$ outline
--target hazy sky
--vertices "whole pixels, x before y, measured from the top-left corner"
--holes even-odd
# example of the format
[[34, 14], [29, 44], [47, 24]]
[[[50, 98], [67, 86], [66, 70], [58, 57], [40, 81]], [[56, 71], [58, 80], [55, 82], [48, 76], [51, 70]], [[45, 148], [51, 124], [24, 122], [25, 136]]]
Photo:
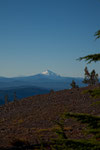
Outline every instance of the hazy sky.
[[[80, 62], [75, 60], [79, 57], [94, 53], [100, 53], [100, 39], [95, 41], [94, 33], [100, 29], [100, 0], [0, 0], [0, 76], [10, 76], [29, 75], [36, 74], [46, 70], [47, 69], [51, 70], [61, 75], [66, 76], [84, 76], [84, 69], [87, 64], [84, 61]], [[100, 76], [100, 62], [93, 63], [88, 66], [89, 70], [96, 69]]]

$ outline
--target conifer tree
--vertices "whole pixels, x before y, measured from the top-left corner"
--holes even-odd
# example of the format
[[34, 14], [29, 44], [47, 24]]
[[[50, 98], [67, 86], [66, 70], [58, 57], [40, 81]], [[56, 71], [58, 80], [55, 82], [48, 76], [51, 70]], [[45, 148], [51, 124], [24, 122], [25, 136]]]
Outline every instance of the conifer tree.
[[96, 70], [92, 70], [92, 72], [90, 74], [87, 67], [86, 66], [84, 70], [85, 72], [85, 77], [83, 81], [83, 83], [91, 85], [94, 85], [98, 83], [99, 82], [98, 78], [98, 74], [94, 71]]

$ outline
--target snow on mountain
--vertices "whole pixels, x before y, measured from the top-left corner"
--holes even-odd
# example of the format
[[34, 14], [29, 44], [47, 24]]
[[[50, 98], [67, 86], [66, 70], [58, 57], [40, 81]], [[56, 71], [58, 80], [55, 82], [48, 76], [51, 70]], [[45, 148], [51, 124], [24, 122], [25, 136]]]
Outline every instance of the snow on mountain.
[[42, 73], [30, 76], [21, 77], [5, 78], [1, 78], [0, 81], [0, 88], [1, 90], [7, 88], [13, 88], [22, 86], [26, 87], [33, 86], [49, 89], [59, 90], [61, 89], [70, 88], [70, 84], [72, 81], [73, 80], [80, 86], [84, 86], [82, 82], [83, 79], [82, 78], [66, 77], [61, 76], [49, 70], [47, 70], [43, 72]]
[[61, 76], [49, 70], [47, 70], [41, 73], [43, 75], [55, 77], [59, 77]]

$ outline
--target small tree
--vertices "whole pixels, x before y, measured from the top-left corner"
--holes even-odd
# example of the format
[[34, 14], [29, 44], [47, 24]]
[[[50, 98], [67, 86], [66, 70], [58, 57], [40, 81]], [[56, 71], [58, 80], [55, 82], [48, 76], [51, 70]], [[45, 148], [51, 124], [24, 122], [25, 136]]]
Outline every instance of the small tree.
[[75, 84], [77, 83], [73, 80], [72, 79], [72, 83], [70, 84], [72, 88], [79, 88], [79, 86]]
[[14, 101], [18, 100], [17, 99], [16, 92], [14, 92]]
[[9, 100], [8, 102], [8, 95], [6, 93], [5, 98], [5, 104], [8, 104]]
[[98, 74], [94, 71], [96, 70], [92, 70], [92, 72], [90, 74], [87, 67], [86, 66], [84, 70], [85, 72], [85, 77], [83, 81], [83, 83], [91, 85], [94, 85], [98, 83], [99, 82], [98, 78]]

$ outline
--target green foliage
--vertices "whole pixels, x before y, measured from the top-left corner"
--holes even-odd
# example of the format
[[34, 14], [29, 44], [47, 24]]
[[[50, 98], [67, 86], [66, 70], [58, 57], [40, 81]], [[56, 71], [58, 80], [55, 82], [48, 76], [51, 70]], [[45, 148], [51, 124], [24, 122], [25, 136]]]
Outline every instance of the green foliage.
[[58, 122], [56, 121], [55, 123], [57, 124], [59, 128], [58, 128], [54, 130], [60, 139], [68, 139], [68, 138], [65, 133], [64, 124], [65, 119], [63, 118]]
[[100, 38], [100, 30], [98, 30], [95, 34], [94, 36], [96, 36], [96, 39]]
[[91, 140], [92, 141], [80, 140], [73, 140], [70, 139], [66, 140], [62, 140], [56, 141], [54, 145], [53, 146], [54, 149], [57, 150], [99, 150], [100, 146], [99, 147], [98, 143], [95, 142]]
[[94, 88], [96, 89], [88, 90], [84, 90], [83, 93], [86, 94], [84, 93], [89, 93], [91, 96], [92, 97], [96, 99], [96, 98], [100, 98], [100, 88]]
[[66, 112], [65, 117], [70, 118], [74, 118], [78, 121], [79, 121], [84, 124], [88, 124], [86, 125], [91, 129], [95, 129], [100, 128], [100, 117], [98, 116], [94, 116], [87, 114], [83, 114], [85, 113], [81, 114], [83, 113], [79, 114], [81, 113], [67, 113]]
[[[62, 132], [66, 131], [64, 129], [64, 124], [58, 123], [58, 124], [60, 127], [60, 132], [57, 131], [58, 137], [60, 134], [60, 140], [59, 138], [56, 140], [55, 141], [56, 144], [54, 144], [54, 148], [56, 148], [56, 150], [61, 150], [59, 149], [66, 150], [64, 149], [80, 150], [99, 150], [100, 148], [100, 142], [96, 140], [96, 138], [100, 138], [100, 117], [96, 116], [94, 116], [87, 114], [80, 114], [70, 113], [66, 113], [65, 115], [65, 119], [68, 118], [74, 118], [78, 121], [79, 121], [83, 124], [87, 124], [88, 129], [88, 133], [90, 133], [96, 136], [93, 137], [95, 137], [94, 139], [84, 140], [75, 140], [66, 138], [66, 134], [64, 133]], [[61, 133], [63, 135], [65, 134], [65, 139], [62, 135], [61, 137]]]
[[[57, 122], [57, 124], [59, 127], [60, 128], [54, 131], [57, 133], [58, 137], [57, 139], [54, 139], [53, 143], [52, 141], [52, 146], [53, 150], [99, 150], [100, 148], [100, 142], [96, 139], [100, 138], [100, 117], [96, 116], [94, 116], [87, 114], [82, 114], [76, 113], [78, 114], [72, 113], [66, 113], [63, 118], [64, 119], [59, 122]], [[93, 139], [83, 140], [79, 140], [69, 139], [66, 135], [64, 128], [64, 120], [68, 119], [66, 118], [75, 118], [75, 119], [83, 124], [87, 124], [88, 129], [88, 133], [90, 133], [94, 135], [94, 138]]]
[[80, 60], [84, 60], [83, 59], [89, 63], [94, 62], [100, 61], [100, 53], [96, 54], [92, 54], [82, 57], [81, 57], [76, 60], [82, 61]]
[[90, 93], [93, 98], [100, 98], [100, 88], [94, 88], [96, 89], [90, 91], [92, 92]]
[[[98, 54], [92, 54], [82, 57], [81, 57], [76, 60], [82, 61], [80, 60], [84, 60], [83, 59], [89, 63], [94, 62], [100, 61], [100, 53], [96, 53]], [[96, 36], [96, 39], [100, 38], [100, 30], [98, 30], [95, 34], [94, 36]]]
[[97, 101], [92, 104], [93, 105], [100, 105], [100, 101]]
[[94, 138], [100, 139], [100, 128], [96, 128], [98, 129], [91, 129], [90, 128], [89, 133], [92, 133], [94, 136]]
[[[85, 90], [81, 93], [84, 93], [82, 94], [89, 93], [91, 97], [95, 99], [99, 99], [100, 97], [100, 87], [98, 88], [97, 88], [90, 90]], [[94, 101], [92, 105], [94, 106], [95, 105], [100, 105], [100, 101], [96, 101], [95, 103]]]

